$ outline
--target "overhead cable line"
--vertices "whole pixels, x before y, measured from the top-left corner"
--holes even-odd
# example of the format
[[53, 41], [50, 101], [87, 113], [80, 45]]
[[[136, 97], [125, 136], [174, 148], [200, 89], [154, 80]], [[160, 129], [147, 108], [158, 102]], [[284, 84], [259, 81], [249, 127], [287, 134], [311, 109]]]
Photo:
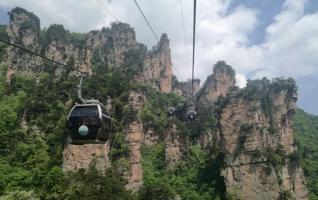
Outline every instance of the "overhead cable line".
[[62, 63], [59, 62], [51, 58], [49, 58], [40, 54], [37, 53], [25, 48], [18, 45], [5, 40], [0, 39], [0, 42], [2, 42], [6, 44], [14, 47], [24, 51], [28, 53], [42, 58], [46, 60], [54, 63], [59, 65], [60, 66], [65, 69], [72, 70], [78, 72], [82, 74], [88, 74], [85, 72], [83, 72], [79, 70]]
[[[139, 10], [146, 22], [149, 28], [153, 34], [157, 41], [158, 43], [159, 41], [159, 39], [156, 34], [151, 25], [149, 21], [143, 12], [137, 1], [138, 0], [133, 0], [136, 6]], [[173, 69], [174, 68], [178, 79], [181, 80], [181, 78], [179, 77], [181, 77], [177, 69], [172, 65]]]
[[180, 4], [181, 14], [182, 20], [183, 34], [184, 36], [185, 44], [186, 46], [187, 40], [186, 32], [185, 29], [185, 23], [184, 16], [183, 5], [182, 0], [179, 0]]
[[146, 22], [148, 26], [152, 32], [157, 41], [159, 42], [159, 39], [153, 29], [151, 25], [150, 24], [150, 23], [147, 18], [144, 14], [142, 10], [137, 1], [138, 0], [133, 0], [135, 4], [139, 10]]
[[185, 27], [185, 21], [184, 12], [182, 0], [179, 0], [181, 13], [182, 23], [183, 33], [185, 46], [187, 61], [188, 62], [190, 63], [190, 58], [189, 60], [190, 55], [188, 46], [187, 45], [187, 37]]
[[103, 4], [100, 0], [97, 0], [97, 1], [107, 13], [108, 13], [117, 21], [119, 21], [117, 17]]
[[195, 40], [196, 24], [196, 0], [194, 0], [193, 15], [193, 44], [192, 61], [192, 101], [194, 97], [194, 75], [195, 59]]

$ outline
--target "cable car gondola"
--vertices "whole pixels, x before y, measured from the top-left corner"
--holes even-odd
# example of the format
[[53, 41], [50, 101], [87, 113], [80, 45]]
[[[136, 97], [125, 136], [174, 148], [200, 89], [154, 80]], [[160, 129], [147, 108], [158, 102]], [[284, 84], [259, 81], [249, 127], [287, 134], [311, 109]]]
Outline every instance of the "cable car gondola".
[[84, 99], [81, 94], [81, 88], [84, 75], [82, 73], [81, 77], [80, 82], [78, 86], [78, 97], [82, 104], [75, 104], [69, 113], [67, 120], [67, 127], [70, 131], [70, 144], [92, 144], [105, 143], [110, 138], [112, 129], [112, 121], [111, 117], [107, 115], [105, 106], [98, 101], [93, 99], [89, 100]]
[[194, 107], [190, 107], [189, 110], [188, 110], [186, 115], [189, 120], [191, 121], [195, 121], [196, 119], [196, 115], [197, 115], [195, 110]]
[[174, 107], [169, 107], [168, 110], [168, 114], [167, 112], [168, 116], [173, 116], [175, 114], [176, 110]]
[[68, 118], [67, 123], [67, 127], [70, 131], [71, 140], [70, 144], [76, 144], [105, 143], [109, 139], [111, 132], [112, 124], [111, 119], [106, 113], [101, 105], [97, 103], [93, 103], [91, 104], [78, 104], [73, 107], [70, 112]]

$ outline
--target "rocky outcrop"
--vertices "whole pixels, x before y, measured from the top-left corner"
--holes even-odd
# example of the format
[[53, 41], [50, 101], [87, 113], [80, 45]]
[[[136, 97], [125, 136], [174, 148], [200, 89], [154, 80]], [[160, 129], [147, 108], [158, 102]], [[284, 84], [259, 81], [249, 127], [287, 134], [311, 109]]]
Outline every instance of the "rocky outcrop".
[[172, 65], [169, 44], [169, 40], [167, 35], [163, 34], [161, 37], [159, 42], [157, 46], [153, 47], [151, 51], [148, 54], [145, 61], [145, 66], [144, 70], [143, 77], [146, 78], [146, 82], [149, 81], [151, 82], [151, 85], [153, 85], [160, 91], [164, 93], [170, 93], [172, 90], [172, 79], [173, 75], [172, 70]]
[[22, 45], [26, 47], [31, 47], [31, 48], [38, 44], [40, 39], [40, 22], [39, 18], [32, 13], [25, 10], [21, 8], [15, 8], [10, 12], [8, 13], [10, 18], [10, 23], [7, 31], [10, 39], [14, 43]]
[[[39, 43], [40, 39], [40, 21], [37, 16], [21, 8], [16, 8], [8, 13], [10, 17], [10, 22], [7, 28], [8, 37], [10, 41], [16, 44], [20, 45], [33, 51], [39, 53], [40, 51], [40, 47]], [[10, 81], [16, 71], [22, 71], [25, 73], [29, 73], [39, 71], [38, 67], [41, 63], [41, 59], [39, 58], [23, 52], [20, 50], [10, 46], [7, 50], [8, 57], [7, 64], [8, 62], [7, 82], [11, 82]]]
[[266, 78], [261, 81], [250, 81], [246, 88], [240, 91], [230, 94], [224, 103], [221, 111], [219, 124], [220, 128], [220, 141], [226, 155], [226, 166], [223, 172], [226, 186], [229, 193], [233, 192], [237, 193], [244, 199], [277, 199], [283, 195], [288, 195], [296, 199], [308, 199], [308, 192], [305, 186], [305, 179], [301, 168], [292, 156], [296, 153], [293, 135], [293, 122], [292, 117], [295, 110], [296, 92], [296, 87], [292, 79], [277, 79], [270, 83]]
[[197, 100], [198, 104], [203, 105], [211, 105], [216, 102], [219, 96], [226, 96], [229, 92], [231, 88], [235, 86], [235, 73], [231, 66], [227, 65], [224, 61], [220, 61], [215, 64], [215, 65], [213, 69], [213, 74], [207, 77], [207, 79], [200, 91], [198, 92], [197, 96]]
[[[42, 50], [41, 51], [45, 56], [53, 59], [61, 63], [67, 64], [71, 67], [75, 67], [81, 71], [91, 74], [92, 72], [89, 55], [87, 49], [84, 45], [84, 35], [80, 35], [82, 38], [75, 42], [75, 36], [70, 33], [61, 25], [53, 24], [46, 30], [45, 38], [41, 45]], [[62, 69], [56, 67], [55, 71], [57, 74], [61, 74]]]
[[[15, 8], [9, 13], [10, 17], [10, 24], [7, 29], [10, 41], [42, 55], [76, 68], [84, 72], [92, 73], [92, 63], [98, 62], [107, 69], [121, 71], [135, 74], [135, 79], [152, 86], [161, 92], [169, 93], [172, 89], [172, 65], [169, 44], [169, 40], [166, 34], [162, 35], [158, 44], [148, 51], [146, 46], [136, 41], [136, 36], [134, 30], [127, 24], [119, 22], [113, 23], [110, 27], [92, 31], [88, 33], [79, 34], [71, 33], [64, 29], [63, 25], [52, 25], [45, 31], [40, 31], [40, 21], [35, 15], [21, 8]], [[10, 47], [8, 50], [8, 58], [9, 68], [7, 74], [8, 83], [16, 72], [33, 74], [37, 72], [46, 70], [46, 68], [53, 68], [58, 75], [62, 70], [40, 58]], [[40, 32], [44, 37], [40, 38]]]
[[106, 68], [114, 70], [120, 70], [125, 71], [129, 68], [142, 68], [142, 63], [145, 56], [147, 52], [146, 46], [137, 42], [135, 34], [134, 29], [127, 24], [123, 23], [113, 23], [110, 27], [99, 30], [90, 31], [86, 36], [85, 45], [86, 54], [85, 58], [86, 62], [90, 65], [93, 61], [97, 61], [103, 64]]
[[87, 169], [93, 165], [97, 168], [96, 169], [102, 172], [105, 172], [107, 168], [109, 168], [111, 164], [109, 158], [108, 159], [109, 147], [110, 147], [108, 143], [104, 144], [90, 144], [76, 145], [72, 145], [68, 144], [64, 149], [63, 154], [63, 163], [62, 167], [64, 171], [68, 172], [69, 171], [77, 171], [80, 169]]

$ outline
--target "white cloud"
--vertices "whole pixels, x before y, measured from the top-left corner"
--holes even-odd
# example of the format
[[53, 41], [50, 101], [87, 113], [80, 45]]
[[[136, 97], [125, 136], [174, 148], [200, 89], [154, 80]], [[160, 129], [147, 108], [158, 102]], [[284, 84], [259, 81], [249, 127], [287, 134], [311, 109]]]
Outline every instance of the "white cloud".
[[41, 23], [41, 27], [47, 27], [51, 24], [57, 23], [62, 24], [68, 29], [75, 32], [86, 32], [93, 29], [96, 29], [98, 24], [102, 22], [107, 22], [103, 25], [109, 25], [109, 22], [113, 20], [112, 16], [106, 13], [95, 0], [88, 1], [86, 0], [77, 1], [79, 0], [31, 0], [27, 1], [15, 0], [0, 0], [0, 6], [12, 8], [18, 6], [26, 9], [32, 12], [40, 18]]
[[[235, 66], [241, 66], [241, 68], [248, 68], [252, 63], [248, 62], [250, 56], [253, 56], [247, 50], [249, 42], [247, 37], [249, 33], [251, 33], [257, 24], [257, 10], [252, 9], [241, 6], [236, 8], [229, 13], [228, 9], [231, 1], [216, 1], [202, 0], [198, 6], [198, 15], [196, 45], [196, 67], [195, 76], [204, 80], [206, 76], [212, 72], [212, 67], [215, 62], [219, 60], [225, 60], [226, 62]], [[177, 67], [186, 62], [186, 58], [181, 56], [173, 60]], [[189, 70], [185, 72], [186, 77], [191, 77], [191, 71]], [[237, 68], [236, 69], [239, 73], [241, 70]], [[189, 64], [187, 68], [191, 69]], [[190, 26], [188, 30], [192, 30]]]
[[318, 24], [316, 23], [318, 20], [318, 13], [304, 15], [304, 3], [307, 1], [301, 0], [287, 0], [283, 6], [283, 10], [275, 18], [275, 22], [266, 28], [266, 42], [260, 46], [263, 55], [259, 62], [258, 67], [263, 69], [274, 76], [283, 75], [296, 77], [301, 77], [316, 73], [318, 72], [316, 64], [318, 60], [318, 57], [316, 53], [318, 50]]
[[241, 88], [244, 88], [246, 86], [247, 82], [246, 77], [242, 74], [238, 74], [238, 72], [235, 76], [236, 80], [236, 85]]

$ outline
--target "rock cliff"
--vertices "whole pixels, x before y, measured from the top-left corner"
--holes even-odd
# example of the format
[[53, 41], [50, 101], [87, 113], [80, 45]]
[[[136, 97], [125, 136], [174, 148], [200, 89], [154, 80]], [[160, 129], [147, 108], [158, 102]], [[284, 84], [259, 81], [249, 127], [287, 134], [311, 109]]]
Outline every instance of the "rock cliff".
[[[21, 8], [16, 8], [8, 13], [10, 17], [10, 22], [7, 28], [7, 32], [11, 43], [12, 42], [27, 48], [38, 53], [40, 50], [39, 42], [40, 40], [40, 21], [38, 17], [31, 13]], [[28, 54], [24, 53], [20, 50], [10, 46], [7, 50], [8, 58], [8, 66], [9, 64], [7, 75], [7, 82], [11, 79], [15, 72], [16, 71], [21, 71], [25, 73], [28, 73], [32, 71], [39, 71], [38, 67], [41, 63], [41, 59]]]
[[[125, 72], [133, 70], [139, 71], [136, 80], [140, 80], [162, 92], [171, 92], [172, 72], [172, 67], [169, 44], [169, 40], [166, 34], [162, 35], [158, 44], [148, 51], [146, 46], [137, 42], [134, 30], [127, 24], [119, 22], [113, 23], [110, 28], [102, 28], [102, 30], [96, 30], [81, 34], [70, 33], [69, 31], [65, 30], [63, 26], [55, 24], [50, 26], [47, 30], [40, 30], [40, 20], [33, 14], [21, 8], [15, 8], [9, 13], [10, 17], [10, 23], [7, 29], [10, 41], [55, 60], [86, 72], [92, 73], [92, 64], [98, 62], [110, 69], [117, 70]], [[7, 74], [8, 82], [16, 72], [27, 73], [35, 73], [45, 69], [43, 65], [50, 65], [39, 58], [35, 56], [24, 53], [14, 48], [10, 47], [8, 50], [8, 60], [9, 68]], [[52, 65], [48, 67], [55, 68]], [[58, 68], [54, 71], [60, 71]]]
[[293, 122], [292, 117], [295, 111], [296, 93], [296, 85], [292, 79], [275, 79], [271, 82], [265, 78], [263, 80], [249, 81], [247, 87], [241, 90], [229, 94], [223, 104], [220, 113], [219, 128], [221, 145], [224, 150], [226, 157], [226, 166], [223, 173], [228, 192], [236, 193], [244, 199], [280, 199], [284, 196], [296, 199], [308, 199], [308, 192], [305, 185], [305, 179], [301, 168], [295, 158], [296, 150], [293, 133]]

